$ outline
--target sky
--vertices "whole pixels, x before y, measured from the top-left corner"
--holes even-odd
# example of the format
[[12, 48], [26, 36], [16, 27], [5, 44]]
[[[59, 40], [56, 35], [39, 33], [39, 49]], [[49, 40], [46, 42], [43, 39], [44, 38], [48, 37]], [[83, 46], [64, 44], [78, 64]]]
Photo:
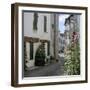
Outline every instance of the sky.
[[65, 19], [69, 17], [71, 15], [69, 14], [60, 14], [59, 17], [59, 27], [60, 33], [64, 33], [65, 29], [64, 22], [65, 24]]

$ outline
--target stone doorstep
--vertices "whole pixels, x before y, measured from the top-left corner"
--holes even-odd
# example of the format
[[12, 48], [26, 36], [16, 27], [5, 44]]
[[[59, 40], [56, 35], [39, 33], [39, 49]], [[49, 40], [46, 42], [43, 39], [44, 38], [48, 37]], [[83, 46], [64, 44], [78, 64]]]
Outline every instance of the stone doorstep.
[[36, 66], [31, 66], [33, 67], [28, 67], [27, 70], [34, 70], [40, 67]]

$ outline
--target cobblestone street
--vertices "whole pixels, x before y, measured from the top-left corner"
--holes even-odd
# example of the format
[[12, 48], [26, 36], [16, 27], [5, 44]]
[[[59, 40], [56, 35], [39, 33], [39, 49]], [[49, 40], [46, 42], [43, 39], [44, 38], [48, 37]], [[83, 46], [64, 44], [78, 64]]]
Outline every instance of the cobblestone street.
[[63, 75], [64, 73], [64, 58], [60, 58], [60, 60], [58, 62], [52, 63], [48, 65], [44, 66], [41, 66], [35, 69], [31, 70], [25, 71], [24, 76], [27, 77], [33, 77], [46, 76], [54, 76]]

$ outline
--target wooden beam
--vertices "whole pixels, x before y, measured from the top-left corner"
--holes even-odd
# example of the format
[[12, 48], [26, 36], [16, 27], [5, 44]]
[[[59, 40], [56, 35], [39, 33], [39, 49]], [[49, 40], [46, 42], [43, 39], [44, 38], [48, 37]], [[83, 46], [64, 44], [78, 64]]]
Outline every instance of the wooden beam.
[[32, 42], [35, 43], [39, 42], [39, 38], [31, 37], [24, 36], [24, 41], [28, 42]]

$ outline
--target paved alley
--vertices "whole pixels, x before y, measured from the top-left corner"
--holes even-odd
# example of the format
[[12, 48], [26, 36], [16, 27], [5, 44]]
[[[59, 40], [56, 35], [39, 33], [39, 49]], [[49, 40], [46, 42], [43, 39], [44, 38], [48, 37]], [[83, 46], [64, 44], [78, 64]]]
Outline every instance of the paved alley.
[[26, 71], [25, 70], [24, 76], [27, 77], [33, 77], [46, 76], [53, 76], [57, 75], [55, 76], [59, 75], [63, 75], [64, 73], [64, 58], [63, 57], [61, 58], [60, 59], [58, 62], [49, 64], [49, 65], [44, 66], [40, 66], [37, 68], [32, 70]]

